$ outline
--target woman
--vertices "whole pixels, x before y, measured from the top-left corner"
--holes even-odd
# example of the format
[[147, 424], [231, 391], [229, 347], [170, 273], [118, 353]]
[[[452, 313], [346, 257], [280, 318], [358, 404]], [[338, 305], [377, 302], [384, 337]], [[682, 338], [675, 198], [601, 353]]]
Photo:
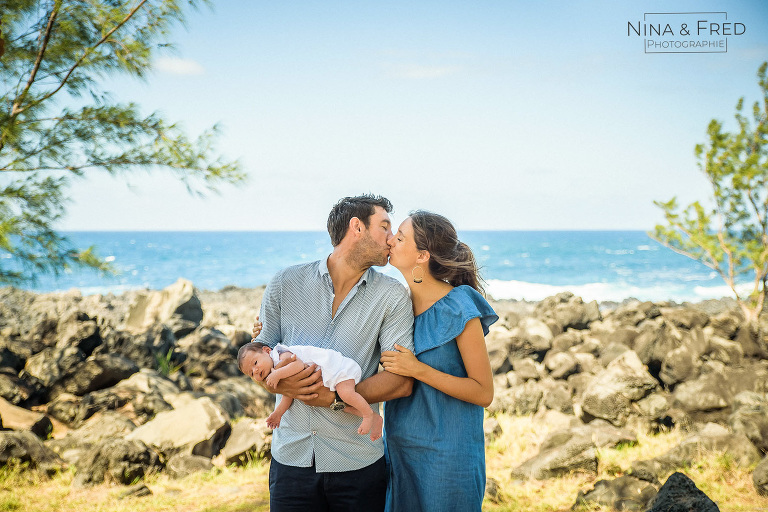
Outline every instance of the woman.
[[475, 259], [469, 247], [458, 240], [454, 227], [445, 217], [425, 211], [415, 211], [400, 226], [398, 232], [390, 241], [390, 263], [402, 273], [410, 288], [415, 318], [414, 329], [414, 353], [396, 345], [397, 351], [383, 352], [381, 362], [386, 371], [415, 378], [412, 395], [385, 403], [385, 436], [390, 472], [385, 509], [392, 512], [431, 511], [480, 511], [485, 490], [484, 409], [493, 400], [493, 378], [484, 338], [488, 327], [499, 318], [483, 297]]

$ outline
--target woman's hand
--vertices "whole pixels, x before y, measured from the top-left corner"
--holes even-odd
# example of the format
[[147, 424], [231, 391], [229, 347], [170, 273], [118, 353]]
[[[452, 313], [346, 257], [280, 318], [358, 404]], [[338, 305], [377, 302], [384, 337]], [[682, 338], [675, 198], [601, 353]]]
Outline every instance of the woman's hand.
[[423, 367], [423, 363], [419, 362], [415, 355], [409, 350], [395, 343], [394, 347], [397, 351], [387, 351], [383, 352], [380, 361], [385, 370], [398, 375], [409, 377], [416, 377]]
[[252, 338], [255, 339], [261, 333], [263, 326], [262, 322], [260, 322], [259, 317], [257, 314], [256, 321], [253, 325], [252, 334]]

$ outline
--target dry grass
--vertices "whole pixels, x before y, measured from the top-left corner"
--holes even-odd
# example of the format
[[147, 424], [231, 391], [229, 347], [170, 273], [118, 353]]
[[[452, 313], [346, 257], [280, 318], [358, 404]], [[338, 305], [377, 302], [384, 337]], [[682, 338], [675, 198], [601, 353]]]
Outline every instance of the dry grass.
[[[0, 511], [39, 512], [148, 512], [153, 511], [194, 512], [239, 512], [268, 510], [268, 463], [256, 461], [244, 467], [231, 467], [193, 475], [181, 480], [172, 480], [162, 474], [150, 476], [144, 481], [153, 495], [119, 499], [125, 487], [106, 484], [86, 489], [72, 488], [73, 472], [69, 471], [50, 479], [16, 466], [0, 468]], [[627, 472], [633, 460], [647, 459], [662, 454], [680, 442], [684, 435], [676, 431], [658, 435], [639, 435], [638, 445], [599, 450], [598, 477], [580, 474], [547, 481], [513, 481], [509, 470], [535, 454], [549, 428], [528, 417], [513, 417], [501, 414], [498, 418], [504, 433], [487, 447], [487, 474], [498, 482], [501, 490], [496, 504], [486, 499], [483, 510], [490, 512], [538, 512], [570, 510], [580, 490], [590, 490], [597, 480], [614, 478]], [[768, 499], [758, 496], [752, 484], [750, 468], [737, 468], [729, 456], [710, 454], [683, 471], [725, 512], [768, 511]], [[597, 506], [581, 510], [606, 511], [610, 509]]]

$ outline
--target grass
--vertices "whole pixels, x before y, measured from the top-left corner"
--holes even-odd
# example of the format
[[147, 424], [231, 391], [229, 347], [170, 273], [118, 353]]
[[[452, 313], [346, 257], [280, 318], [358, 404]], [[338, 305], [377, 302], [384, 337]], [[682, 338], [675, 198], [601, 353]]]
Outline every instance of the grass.
[[[268, 462], [255, 460], [242, 467], [216, 468], [206, 473], [198, 473], [180, 480], [172, 480], [162, 473], [149, 476], [143, 481], [152, 492], [151, 496], [119, 498], [126, 487], [106, 484], [84, 489], [72, 488], [74, 470], [66, 471], [50, 479], [19, 465], [10, 465], [0, 469], [0, 511], [49, 512], [148, 512], [153, 511], [194, 512], [268, 512]], [[580, 490], [587, 491], [600, 479], [611, 479], [626, 473], [634, 460], [648, 459], [660, 455], [679, 443], [686, 435], [676, 431], [655, 435], [639, 435], [637, 444], [599, 450], [598, 476], [578, 474], [546, 481], [512, 481], [510, 470], [538, 452], [538, 448], [548, 432], [547, 426], [536, 422], [530, 417], [499, 415], [498, 420], [504, 432], [487, 447], [487, 475], [498, 482], [500, 491], [496, 503], [486, 499], [482, 510], [489, 512], [564, 512], [571, 509]], [[754, 489], [751, 477], [752, 468], [739, 468], [728, 455], [713, 453], [704, 456], [689, 467], [682, 470], [725, 512], [768, 511], [768, 498], [760, 497]], [[581, 508], [581, 512], [609, 512], [607, 507], [594, 506]]]

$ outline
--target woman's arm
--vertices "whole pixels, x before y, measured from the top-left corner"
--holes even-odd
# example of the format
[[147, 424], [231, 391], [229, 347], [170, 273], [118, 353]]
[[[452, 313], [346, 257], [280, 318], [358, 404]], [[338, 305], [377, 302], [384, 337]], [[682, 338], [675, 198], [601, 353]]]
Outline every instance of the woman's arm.
[[386, 370], [396, 374], [415, 378], [455, 398], [484, 407], [490, 405], [494, 397], [493, 377], [482, 328], [479, 318], [468, 321], [464, 330], [456, 339], [459, 350], [468, 376], [465, 378], [453, 376], [437, 370], [423, 363], [419, 362], [412, 352], [399, 346], [397, 352], [392, 351], [384, 352], [381, 359], [382, 364]]

